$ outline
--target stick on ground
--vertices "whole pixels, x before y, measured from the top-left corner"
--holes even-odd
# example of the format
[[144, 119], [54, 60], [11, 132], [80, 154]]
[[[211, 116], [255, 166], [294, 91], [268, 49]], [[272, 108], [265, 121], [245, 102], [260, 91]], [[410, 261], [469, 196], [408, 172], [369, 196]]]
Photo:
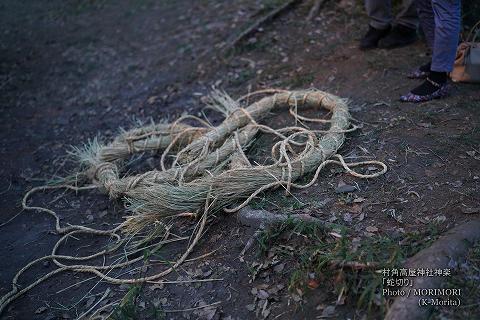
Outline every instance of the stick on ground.
[[238, 35], [238, 36], [225, 45], [224, 50], [226, 52], [233, 48], [240, 42], [249, 36], [257, 32], [260, 27], [265, 24], [271, 21], [277, 17], [282, 13], [293, 6], [295, 3], [301, 2], [298, 0], [289, 0], [270, 11], [265, 15], [256, 20], [246, 29]]
[[254, 210], [247, 206], [238, 211], [237, 217], [240, 222], [244, 225], [248, 226], [262, 229], [269, 226], [282, 223], [290, 219], [294, 221], [302, 222], [313, 223], [323, 228], [330, 229], [328, 228], [333, 228], [337, 225], [332, 224], [306, 214], [295, 214], [291, 215], [281, 214], [276, 214], [266, 210]]
[[328, 0], [315, 0], [315, 1], [307, 17], [307, 21], [312, 21], [318, 14], [321, 8], [326, 2]]

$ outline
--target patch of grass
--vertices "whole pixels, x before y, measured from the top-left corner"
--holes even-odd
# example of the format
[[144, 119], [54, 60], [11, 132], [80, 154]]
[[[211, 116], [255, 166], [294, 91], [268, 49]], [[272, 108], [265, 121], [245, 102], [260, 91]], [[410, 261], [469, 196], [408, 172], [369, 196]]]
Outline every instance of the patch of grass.
[[[430, 245], [436, 238], [438, 231], [434, 226], [426, 233], [411, 233], [396, 239], [383, 236], [377, 236], [369, 238], [356, 238], [345, 230], [336, 232], [334, 238], [330, 233], [313, 224], [296, 222], [290, 220], [276, 228], [272, 228], [263, 232], [259, 237], [259, 241], [262, 252], [269, 252], [273, 250], [278, 255], [291, 261], [295, 266], [290, 275], [289, 288], [294, 292], [299, 290], [303, 292], [311, 285], [311, 281], [321, 282], [325, 290], [331, 291], [337, 296], [342, 296], [352, 302], [356, 303], [357, 307], [372, 312], [385, 312], [386, 298], [382, 294], [382, 274], [376, 271], [385, 268], [400, 268], [405, 259], [412, 256], [422, 249]], [[363, 267], [351, 268], [346, 265], [354, 263]]]
[[112, 314], [108, 319], [121, 320], [132, 320], [141, 318], [140, 315], [145, 315], [149, 319], [165, 319], [165, 312], [159, 308], [155, 307], [151, 301], [146, 301], [147, 309], [142, 311], [139, 307], [139, 299], [142, 295], [143, 287], [140, 283], [136, 285], [132, 285], [123, 298]]
[[285, 213], [293, 212], [293, 211], [301, 209], [307, 206], [308, 204], [303, 202], [295, 196], [286, 196], [283, 189], [273, 192], [269, 192], [262, 195], [258, 198], [254, 199], [249, 205], [254, 209], [268, 209], [279, 210]]
[[295, 221], [293, 219], [289, 219], [279, 226], [275, 228], [268, 228], [263, 231], [258, 238], [258, 242], [259, 242], [262, 253], [266, 253], [268, 249], [277, 244], [281, 238], [286, 236], [287, 240], [295, 235], [301, 235], [306, 236], [315, 240], [320, 240], [319, 236], [320, 236], [322, 232], [317, 225], [310, 223]]
[[142, 285], [134, 285], [130, 287], [130, 288], [122, 299], [120, 303], [114, 311], [111, 317], [112, 319], [119, 320], [136, 319], [139, 311], [137, 309], [137, 300], [142, 290]]

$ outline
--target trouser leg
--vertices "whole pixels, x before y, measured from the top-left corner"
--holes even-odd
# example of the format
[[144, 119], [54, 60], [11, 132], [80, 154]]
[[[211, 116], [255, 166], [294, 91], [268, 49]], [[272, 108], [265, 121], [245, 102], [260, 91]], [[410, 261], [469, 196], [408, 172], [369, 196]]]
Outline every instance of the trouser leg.
[[433, 49], [435, 34], [435, 20], [432, 5], [432, 0], [416, 0], [416, 6], [420, 23], [421, 26], [425, 35], [426, 41], [430, 49]]
[[389, 27], [392, 22], [391, 5], [391, 0], [365, 0], [365, 6], [367, 14], [370, 19], [370, 26], [376, 29], [385, 29]]
[[432, 55], [432, 63], [431, 70], [439, 72], [448, 72], [452, 71], [457, 49], [459, 37], [461, 16], [461, 0], [431, 0], [435, 24], [435, 30]]
[[417, 29], [419, 22], [416, 6], [414, 0], [403, 0], [402, 4], [402, 8], [401, 10], [396, 17], [394, 23], [400, 25], [413, 29]]

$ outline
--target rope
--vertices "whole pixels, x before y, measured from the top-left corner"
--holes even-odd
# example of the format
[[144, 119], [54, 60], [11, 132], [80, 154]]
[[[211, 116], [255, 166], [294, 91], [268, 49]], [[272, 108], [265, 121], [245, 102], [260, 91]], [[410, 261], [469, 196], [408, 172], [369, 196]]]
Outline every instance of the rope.
[[[222, 207], [225, 212], [234, 212], [244, 207], [262, 192], [272, 188], [284, 187], [287, 195], [291, 195], [291, 188], [303, 189], [310, 186], [317, 180], [322, 169], [329, 164], [341, 166], [349, 174], [362, 179], [372, 179], [387, 172], [387, 166], [379, 161], [368, 161], [348, 163], [337, 152], [345, 138], [345, 134], [357, 130], [357, 126], [351, 124], [346, 101], [319, 90], [293, 91], [266, 89], [247, 94], [236, 101], [217, 92], [214, 101], [227, 104], [214, 108], [223, 112], [227, 118], [218, 126], [213, 128], [209, 122], [194, 116], [182, 116], [170, 125], [154, 124], [126, 132], [113, 140], [110, 145], [102, 146], [95, 143], [79, 153], [82, 162], [90, 165], [87, 174], [95, 184], [79, 187], [66, 184], [61, 185], [36, 187], [27, 192], [22, 200], [22, 206], [25, 211], [36, 211], [48, 214], [54, 218], [56, 232], [62, 236], [53, 247], [51, 254], [32, 261], [17, 272], [12, 281], [12, 290], [0, 299], [0, 315], [7, 305], [39, 284], [65, 270], [93, 274], [103, 281], [113, 284], [131, 284], [155, 281], [167, 275], [185, 262], [203, 235], [210, 213]], [[26, 203], [34, 193], [64, 188], [76, 192], [98, 188], [105, 190], [113, 198], [125, 197], [141, 204], [133, 207], [134, 214], [127, 217], [123, 223], [109, 230], [100, 230], [78, 225], [61, 226], [59, 217], [55, 211], [38, 206], [31, 206]], [[129, 260], [126, 253], [109, 265], [89, 265], [86, 261], [110, 255], [122, 248], [133, 248], [133, 252], [139, 252], [151, 241], [160, 237], [159, 241], [150, 245], [153, 252], [165, 244], [187, 239], [170, 233], [171, 221], [187, 217], [200, 218], [191, 235], [185, 251], [169, 268], [152, 275], [135, 278], [123, 278], [109, 274], [114, 270], [130, 266], [143, 260], [143, 256]], [[115, 240], [111, 246], [88, 256], [59, 255], [57, 251], [65, 240], [77, 234], [86, 234], [109, 237]], [[146, 150], [161, 150], [160, 169], [133, 176], [119, 177], [120, 168], [117, 160], [125, 157], [125, 151], [130, 154]], [[281, 140], [272, 144], [270, 154], [273, 163], [269, 165], [253, 165], [244, 151], [258, 130]], [[275, 129], [259, 122], [272, 110], [286, 106], [296, 125]], [[57, 268], [21, 288], [18, 283], [21, 275], [38, 263], [50, 259]], [[305, 117], [299, 114], [299, 107], [326, 108], [331, 119]], [[369, 174], [359, 173], [352, 168], [375, 164], [380, 170]], [[273, 94], [244, 107], [240, 107], [240, 102], [262, 94]], [[314, 172], [313, 178], [304, 185], [294, 182], [309, 172]], [[329, 130], [310, 129], [307, 123], [330, 124]], [[190, 119], [198, 122], [205, 127], [191, 127], [181, 123]], [[224, 169], [235, 157], [240, 158], [241, 165]], [[170, 169], [166, 165], [166, 157], [175, 154]], [[239, 205], [229, 207], [239, 200], [243, 200]], [[142, 240], [132, 241], [136, 235]]]

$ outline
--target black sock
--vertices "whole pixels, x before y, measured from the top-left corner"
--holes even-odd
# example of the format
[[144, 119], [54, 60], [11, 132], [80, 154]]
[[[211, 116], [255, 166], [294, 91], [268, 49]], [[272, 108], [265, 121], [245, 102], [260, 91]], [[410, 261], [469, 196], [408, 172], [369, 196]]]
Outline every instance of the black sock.
[[[446, 83], [447, 77], [447, 73], [445, 72], [439, 72], [431, 71], [427, 79], [422, 84], [411, 91], [413, 94], [423, 96], [429, 95], [440, 89], [440, 85], [441, 86]], [[439, 85], [438, 86], [432, 83], [433, 82]]]
[[431, 70], [430, 71], [431, 66], [431, 62], [429, 62], [425, 64], [420, 66], [419, 69], [420, 71], [425, 72], [430, 72]]
[[441, 85], [445, 84], [447, 80], [447, 72], [441, 72], [431, 71], [429, 76], [428, 78], [433, 81]]

